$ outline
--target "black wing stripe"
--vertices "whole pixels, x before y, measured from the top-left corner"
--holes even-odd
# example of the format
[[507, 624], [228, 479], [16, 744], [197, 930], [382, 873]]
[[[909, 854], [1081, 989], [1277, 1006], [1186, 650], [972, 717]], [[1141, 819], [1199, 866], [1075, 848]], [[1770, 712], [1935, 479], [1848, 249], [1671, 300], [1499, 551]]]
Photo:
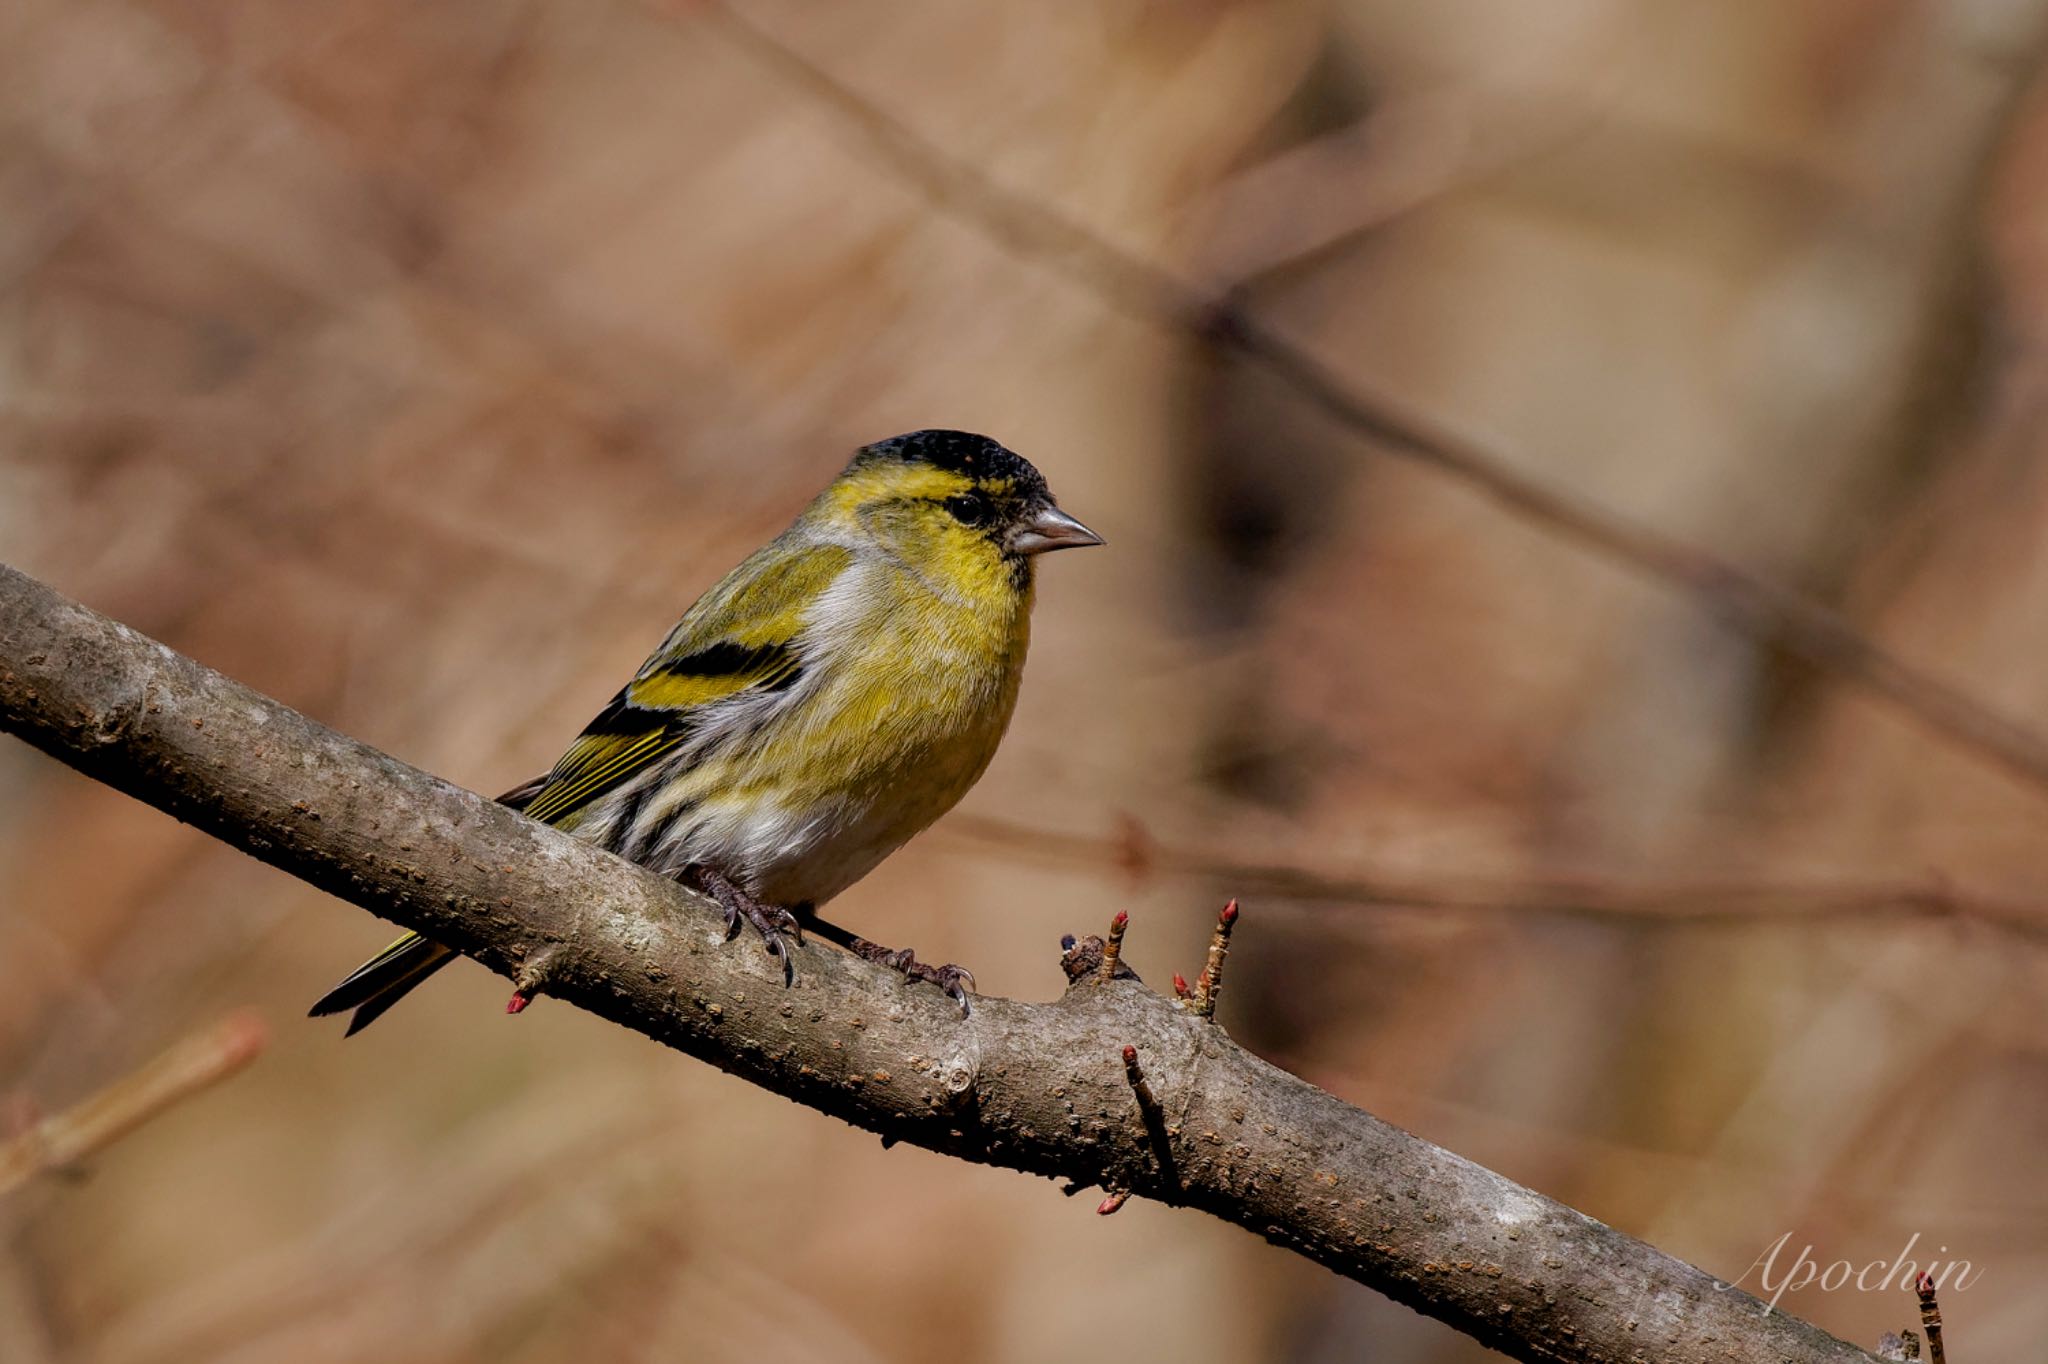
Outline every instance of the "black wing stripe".
[[716, 677], [777, 671], [792, 661], [792, 652], [786, 644], [773, 643], [750, 647], [730, 640], [716, 643], [696, 653], [666, 662], [648, 674], [682, 677]]

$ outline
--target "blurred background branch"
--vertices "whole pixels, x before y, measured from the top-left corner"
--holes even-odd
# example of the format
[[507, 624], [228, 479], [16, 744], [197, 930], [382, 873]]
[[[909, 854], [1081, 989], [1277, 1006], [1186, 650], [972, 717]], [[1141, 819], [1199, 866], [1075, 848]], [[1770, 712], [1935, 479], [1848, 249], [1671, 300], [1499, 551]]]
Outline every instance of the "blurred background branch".
[[1825, 604], [1706, 549], [1620, 515], [1593, 500], [1530, 477], [1495, 451], [1446, 424], [1345, 376], [1252, 309], [1233, 287], [1214, 292], [1114, 243], [1046, 203], [1006, 190], [875, 104], [721, 0], [693, 0], [682, 13], [715, 15], [721, 29], [782, 76], [841, 115], [896, 170], [928, 193], [935, 207], [961, 216], [1017, 254], [1066, 273], [1109, 303], [1142, 319], [1250, 358], [1356, 436], [1392, 453], [1416, 459], [1478, 489], [1510, 513], [1690, 596], [1702, 608], [1728, 625], [1879, 695], [1937, 734], [2040, 788], [2048, 789], [2048, 739], [1874, 642]]
[[89, 1158], [166, 1110], [227, 1079], [255, 1060], [265, 1046], [266, 1032], [259, 1016], [246, 1010], [181, 1041], [135, 1071], [72, 1108], [28, 1123], [22, 1130], [0, 1141], [0, 1198], [39, 1175], [77, 1171]]
[[1076, 834], [987, 816], [961, 815], [946, 824], [948, 834], [968, 844], [1028, 862], [1080, 865], [1118, 873], [1138, 884], [1155, 874], [1241, 888], [1244, 895], [1324, 906], [1423, 911], [1433, 914], [1535, 916], [1622, 921], [1636, 927], [1754, 926], [1823, 920], [1863, 926], [1884, 915], [1974, 922], [2036, 947], [2048, 938], [2048, 917], [2036, 903], [1977, 894], [1939, 878], [1889, 883], [1715, 881], [1647, 883], [1592, 877], [1489, 883], [1438, 871], [1404, 878], [1329, 870], [1305, 865], [1260, 864], [1155, 843], [1137, 821], [1126, 819], [1114, 836]]

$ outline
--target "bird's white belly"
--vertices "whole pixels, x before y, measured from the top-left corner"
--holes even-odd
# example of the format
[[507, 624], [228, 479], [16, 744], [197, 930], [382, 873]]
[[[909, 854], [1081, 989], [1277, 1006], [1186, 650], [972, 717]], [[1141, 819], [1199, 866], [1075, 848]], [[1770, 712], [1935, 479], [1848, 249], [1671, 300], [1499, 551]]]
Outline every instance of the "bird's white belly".
[[758, 800], [709, 811], [689, 836], [689, 860], [722, 867], [765, 902], [779, 905], [822, 904], [867, 874], [928, 821], [907, 825], [900, 807], [885, 814], [874, 801], [857, 803], [842, 797], [815, 801], [800, 811], [780, 803]]

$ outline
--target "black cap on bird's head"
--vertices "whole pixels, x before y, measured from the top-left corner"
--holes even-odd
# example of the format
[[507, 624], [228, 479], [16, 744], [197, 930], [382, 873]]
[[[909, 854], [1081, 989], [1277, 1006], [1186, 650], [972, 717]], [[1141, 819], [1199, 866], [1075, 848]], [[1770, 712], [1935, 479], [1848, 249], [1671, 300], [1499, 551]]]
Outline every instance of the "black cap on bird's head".
[[1105, 541], [1076, 519], [1059, 510], [1042, 474], [1026, 459], [987, 436], [951, 429], [927, 429], [905, 433], [861, 448], [852, 462], [855, 469], [888, 465], [922, 466], [958, 477], [959, 487], [938, 499], [948, 512], [969, 528], [989, 532], [1011, 554], [1030, 556], [1056, 549], [1100, 545]]
[[946, 429], [925, 429], [898, 435], [866, 446], [856, 455], [856, 462], [896, 461], [909, 464], [921, 464], [977, 479], [1006, 478], [1015, 480], [1021, 488], [1029, 486], [1043, 492], [1046, 486], [1042, 475], [1028, 461], [991, 438], [971, 432]]

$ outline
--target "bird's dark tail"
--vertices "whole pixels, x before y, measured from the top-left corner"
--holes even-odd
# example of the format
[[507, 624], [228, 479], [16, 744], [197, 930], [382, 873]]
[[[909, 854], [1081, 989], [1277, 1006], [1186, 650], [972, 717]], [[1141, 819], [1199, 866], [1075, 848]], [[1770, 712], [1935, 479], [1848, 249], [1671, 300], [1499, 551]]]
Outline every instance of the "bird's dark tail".
[[414, 933], [407, 933], [346, 977], [323, 996], [309, 1009], [310, 1016], [323, 1016], [354, 1009], [355, 1013], [344, 1036], [358, 1032], [455, 957], [454, 951]]
[[[344, 1036], [359, 1032], [457, 955], [455, 951], [409, 931], [361, 966], [325, 994], [309, 1009], [309, 1016], [325, 1016], [353, 1009], [355, 1013]], [[520, 811], [548, 784], [550, 774], [543, 774], [499, 796], [498, 802]]]

